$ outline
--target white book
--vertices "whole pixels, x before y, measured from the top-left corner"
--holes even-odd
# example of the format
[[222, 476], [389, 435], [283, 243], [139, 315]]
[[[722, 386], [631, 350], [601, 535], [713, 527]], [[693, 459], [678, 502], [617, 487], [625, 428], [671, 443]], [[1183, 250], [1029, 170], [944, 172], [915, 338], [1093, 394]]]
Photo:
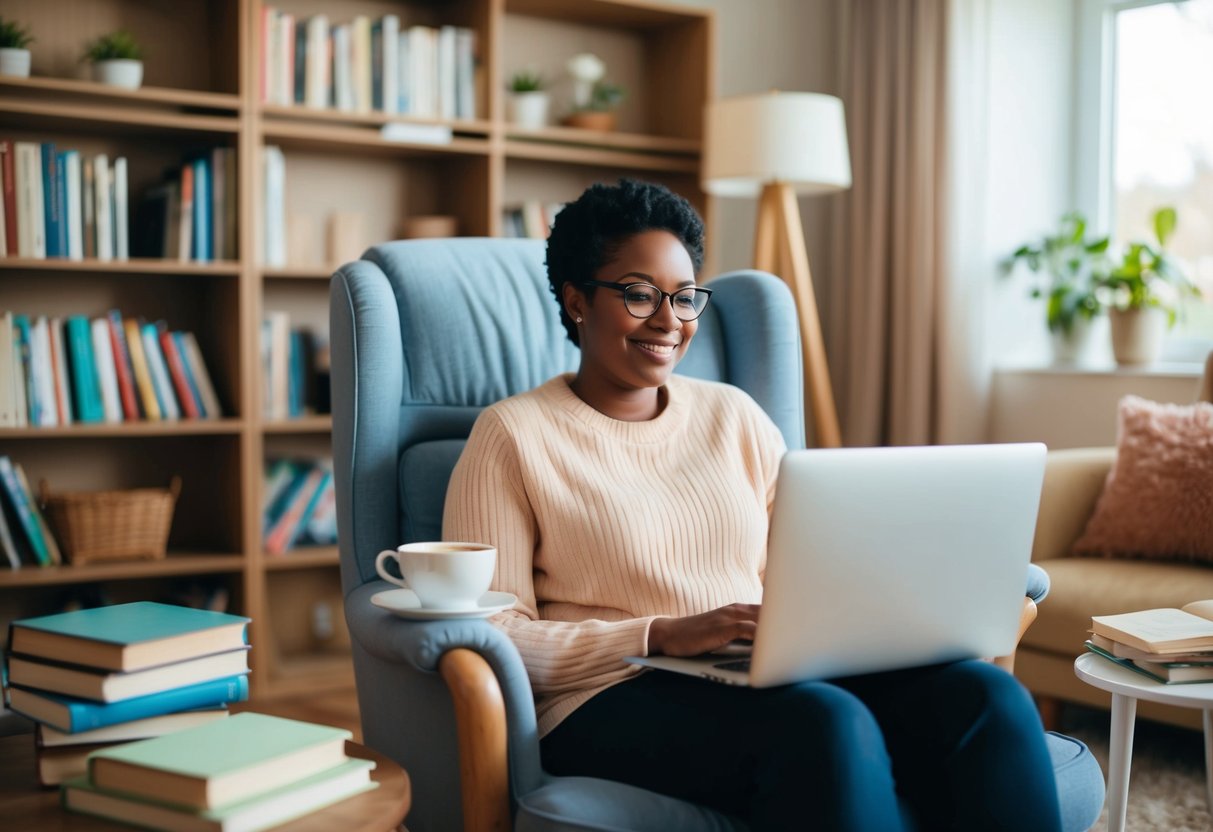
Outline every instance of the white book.
[[0, 319], [0, 426], [9, 427], [17, 427], [16, 400], [14, 385], [16, 376], [14, 371], [13, 352], [13, 322], [12, 313], [6, 311]]
[[123, 157], [119, 157], [114, 160], [112, 182], [113, 204], [115, 259], [125, 261], [129, 259], [129, 243], [127, 159]]
[[281, 11], [266, 5], [263, 9], [262, 24], [264, 28], [263, 36], [264, 52], [262, 56], [263, 68], [263, 104], [275, 104], [278, 86], [277, 75], [282, 63], [278, 58], [280, 35], [280, 29], [278, 21]]
[[268, 359], [269, 363], [267, 375], [269, 382], [269, 397], [266, 403], [265, 413], [268, 419], [283, 420], [289, 418], [289, 358], [290, 328], [289, 313], [281, 311], [271, 311], [266, 313], [266, 321], [268, 332]]
[[189, 371], [196, 385], [204, 407], [206, 418], [219, 418], [222, 414], [222, 409], [217, 395], [195, 336], [192, 332], [186, 332], [181, 335], [180, 344], [183, 348], [183, 360], [188, 361]]
[[94, 159], [94, 187], [97, 259], [110, 262], [113, 258], [113, 224], [111, 198], [110, 169], [107, 154], [98, 154]]
[[457, 100], [456, 73], [456, 31], [454, 26], [442, 26], [439, 30], [437, 40], [437, 103], [438, 115], [444, 119], [455, 119]]
[[82, 188], [81, 173], [81, 160], [79, 151], [70, 150], [65, 152], [64, 156], [67, 197], [66, 213], [68, 249], [67, 256], [72, 260], [82, 260], [84, 255]]
[[399, 101], [398, 90], [399, 71], [398, 67], [399, 53], [399, 17], [388, 13], [381, 20], [382, 82], [383, 112], [391, 114], [397, 113]]
[[354, 111], [353, 87], [351, 74], [351, 28], [349, 24], [334, 26], [332, 33], [333, 45], [333, 74], [334, 104], [337, 109], [343, 111]]
[[276, 73], [277, 88], [275, 94], [275, 103], [282, 106], [291, 106], [294, 102], [294, 57], [295, 35], [295, 19], [293, 14], [282, 12], [278, 16], [279, 39], [277, 58], [279, 62], [279, 68]]
[[31, 360], [34, 382], [37, 387], [37, 395], [43, 404], [40, 410], [39, 426], [54, 427], [60, 423], [51, 351], [49, 322], [45, 316], [37, 316], [31, 327]]
[[460, 27], [456, 31], [456, 119], [476, 119], [475, 70], [475, 52], [476, 34], [474, 30]]
[[401, 31], [398, 37], [398, 50], [397, 60], [398, 68], [397, 91], [398, 101], [397, 112], [401, 114], [408, 114], [412, 112], [412, 103], [410, 97], [411, 72], [410, 59], [410, 37], [408, 31]]
[[351, 62], [355, 112], [368, 113], [372, 110], [371, 79], [372, 66], [371, 43], [371, 27], [370, 18], [364, 15], [359, 15], [354, 18], [351, 29]]
[[265, 203], [264, 232], [266, 249], [265, 254], [265, 265], [272, 267], [282, 267], [286, 265], [285, 221], [285, 159], [280, 147], [271, 145], [265, 147], [263, 154]]
[[18, 235], [18, 256], [41, 259], [46, 257], [45, 238], [45, 216], [44, 212], [40, 145], [30, 142], [16, 142], [14, 146]]
[[63, 319], [57, 316], [50, 319], [50, 334], [54, 354], [55, 374], [55, 382], [61, 406], [61, 421], [63, 425], [71, 424], [75, 419], [72, 405], [71, 384], [68, 367], [67, 344]]
[[321, 14], [310, 17], [306, 22], [306, 37], [307, 43], [305, 59], [304, 103], [308, 108], [322, 109], [328, 106], [328, 91], [331, 62], [329, 56], [329, 23], [326, 15]]
[[173, 421], [180, 419], [181, 412], [158, 338], [155, 326], [145, 325], [140, 328], [140, 334], [146, 359], [152, 379], [162, 405], [162, 418]]
[[434, 30], [425, 26], [411, 26], [409, 32], [410, 89], [411, 114], [423, 117], [432, 117], [437, 115], [434, 98], [435, 70], [435, 54], [432, 48]]
[[119, 423], [123, 421], [123, 413], [116, 373], [116, 365], [112, 345], [109, 319], [103, 317], [92, 320], [90, 324], [93, 345], [93, 349], [102, 401], [104, 421], [108, 423]]
[[380, 136], [386, 141], [421, 144], [450, 144], [453, 138], [453, 131], [450, 126], [441, 124], [426, 124], [395, 122], [391, 122], [380, 128]]

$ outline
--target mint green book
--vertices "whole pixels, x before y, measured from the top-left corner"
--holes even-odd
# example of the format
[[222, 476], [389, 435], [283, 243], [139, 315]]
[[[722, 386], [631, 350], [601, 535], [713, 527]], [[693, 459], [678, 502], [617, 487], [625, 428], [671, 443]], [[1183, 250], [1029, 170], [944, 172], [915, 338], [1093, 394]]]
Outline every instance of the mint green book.
[[198, 810], [218, 810], [345, 763], [345, 741], [352, 737], [348, 730], [248, 712], [222, 720], [171, 734], [102, 750], [89, 757], [89, 780], [97, 788]]
[[155, 602], [135, 602], [17, 620], [10, 624], [9, 649], [12, 653], [34, 658], [121, 672], [135, 671], [240, 648], [247, 644], [248, 617]]
[[352, 759], [330, 769], [218, 810], [208, 811], [193, 811], [153, 801], [146, 801], [98, 788], [86, 778], [78, 778], [64, 783], [61, 793], [62, 805], [69, 810], [167, 832], [256, 832], [308, 814], [379, 786], [369, 777], [374, 761], [359, 759]]

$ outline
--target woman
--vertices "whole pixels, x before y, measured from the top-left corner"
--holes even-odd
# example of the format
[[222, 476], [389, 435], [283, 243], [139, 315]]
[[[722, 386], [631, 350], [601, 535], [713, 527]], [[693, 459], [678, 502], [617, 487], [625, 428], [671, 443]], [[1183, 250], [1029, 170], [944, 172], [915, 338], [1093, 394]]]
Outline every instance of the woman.
[[985, 662], [967, 662], [759, 690], [729, 687], [671, 673], [642, 672], [621, 660], [635, 654], [697, 655], [753, 636], [760, 611], [768, 520], [784, 440], [759, 405], [735, 387], [671, 375], [690, 344], [711, 293], [695, 283], [703, 258], [703, 224], [687, 202], [660, 186], [624, 180], [615, 186], [594, 185], [559, 214], [548, 243], [547, 272], [570, 338], [581, 349], [580, 369], [490, 407], [479, 417], [447, 491], [444, 538], [492, 542], [500, 554], [493, 588], [518, 595], [518, 605], [493, 619], [519, 647], [535, 693], [544, 768], [552, 774], [604, 777], [713, 807], [761, 829], [898, 830], [907, 808], [921, 828], [1059, 830], [1056, 788], [1041, 725], [1028, 694], [1011, 676]]

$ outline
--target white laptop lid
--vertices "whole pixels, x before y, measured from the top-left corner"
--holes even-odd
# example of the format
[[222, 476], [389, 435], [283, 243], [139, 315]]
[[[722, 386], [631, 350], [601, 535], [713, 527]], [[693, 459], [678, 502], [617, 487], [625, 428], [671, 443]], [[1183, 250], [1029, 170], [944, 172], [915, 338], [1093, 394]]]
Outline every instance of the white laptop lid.
[[753, 651], [749, 684], [760, 687], [804, 679], [837, 677], [966, 658], [1006, 655], [1015, 646], [1044, 472], [1045, 445], [1021, 444], [790, 451], [781, 463], [769, 540], [763, 606]]

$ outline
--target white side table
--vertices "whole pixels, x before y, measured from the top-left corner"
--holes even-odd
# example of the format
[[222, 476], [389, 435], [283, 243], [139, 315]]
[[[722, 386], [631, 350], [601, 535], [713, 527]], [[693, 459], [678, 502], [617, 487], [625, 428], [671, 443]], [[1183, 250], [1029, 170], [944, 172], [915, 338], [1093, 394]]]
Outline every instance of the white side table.
[[1095, 654], [1086, 653], [1075, 660], [1075, 673], [1083, 682], [1112, 693], [1108, 783], [1108, 832], [1124, 832], [1137, 700], [1145, 700], [1175, 706], [1201, 709], [1203, 716], [1206, 774], [1206, 800], [1213, 813], [1213, 697], [1213, 683], [1167, 685], [1127, 669]]

